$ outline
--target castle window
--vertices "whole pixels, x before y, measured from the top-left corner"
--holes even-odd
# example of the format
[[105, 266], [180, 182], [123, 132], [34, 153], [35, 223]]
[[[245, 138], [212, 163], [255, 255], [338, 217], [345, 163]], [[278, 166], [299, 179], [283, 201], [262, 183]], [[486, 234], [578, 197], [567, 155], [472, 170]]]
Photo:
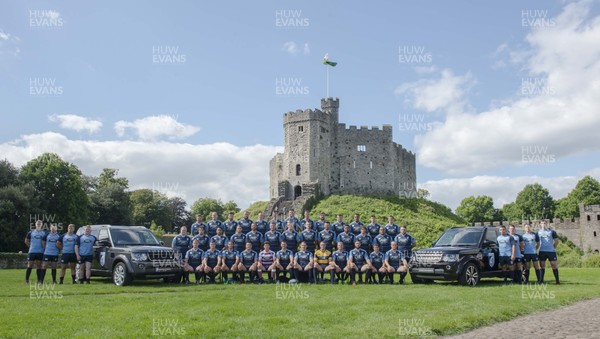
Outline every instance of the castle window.
[[591, 216], [589, 215], [587, 215], [587, 221], [591, 221]]
[[296, 176], [300, 176], [301, 174], [301, 166], [302, 165], [298, 164], [296, 166]]
[[327, 132], [325, 128], [323, 127], [321, 127], [321, 133], [326, 133]]
[[600, 221], [600, 214], [597, 215], [597, 220]]
[[357, 151], [361, 152], [365, 152], [366, 150], [366, 146], [364, 145], [357, 145]]
[[299, 132], [303, 132], [304, 131], [303, 126], [298, 126], [298, 130]]
[[597, 236], [597, 232], [595, 231], [593, 233], [595, 238]]

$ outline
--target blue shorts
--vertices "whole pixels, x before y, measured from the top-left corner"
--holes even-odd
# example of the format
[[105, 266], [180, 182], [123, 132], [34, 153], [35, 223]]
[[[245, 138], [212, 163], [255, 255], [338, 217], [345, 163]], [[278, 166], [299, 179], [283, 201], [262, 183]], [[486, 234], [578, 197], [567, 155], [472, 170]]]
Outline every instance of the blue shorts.
[[557, 257], [556, 252], [548, 252], [540, 251], [539, 254], [539, 259], [541, 262], [545, 262], [546, 260], [553, 261], [557, 261]]
[[27, 257], [27, 261], [42, 261], [43, 259], [43, 253], [28, 253]]

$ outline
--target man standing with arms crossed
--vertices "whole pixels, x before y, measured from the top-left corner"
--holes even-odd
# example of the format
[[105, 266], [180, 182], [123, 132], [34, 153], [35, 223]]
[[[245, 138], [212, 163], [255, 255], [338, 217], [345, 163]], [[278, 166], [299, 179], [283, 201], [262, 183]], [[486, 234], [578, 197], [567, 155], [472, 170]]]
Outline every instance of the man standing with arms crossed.
[[549, 260], [552, 268], [556, 283], [556, 284], [560, 284], [557, 263], [556, 247], [557, 247], [559, 241], [557, 233], [553, 230], [549, 229], [547, 224], [544, 220], [541, 223], [541, 228], [538, 232], [538, 236], [540, 240], [539, 256], [540, 264], [540, 282], [543, 283], [544, 279], [545, 272], [546, 260]]

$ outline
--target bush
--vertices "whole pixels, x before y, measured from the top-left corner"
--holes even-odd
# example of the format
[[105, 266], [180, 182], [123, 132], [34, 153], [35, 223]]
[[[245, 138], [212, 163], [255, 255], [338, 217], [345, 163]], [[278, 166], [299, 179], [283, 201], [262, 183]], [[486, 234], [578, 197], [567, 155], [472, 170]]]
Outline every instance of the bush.
[[581, 267], [588, 268], [600, 268], [600, 255], [595, 253], [592, 253], [585, 255], [582, 259]]
[[581, 256], [577, 253], [573, 251], [574, 252], [567, 253], [563, 256], [559, 256], [558, 258], [558, 262], [560, 266], [561, 267], [565, 267], [578, 268], [582, 267], [582, 260]]
[[155, 222], [153, 220], [151, 223], [150, 229], [157, 239], [161, 239], [165, 232], [162, 226], [157, 226]]

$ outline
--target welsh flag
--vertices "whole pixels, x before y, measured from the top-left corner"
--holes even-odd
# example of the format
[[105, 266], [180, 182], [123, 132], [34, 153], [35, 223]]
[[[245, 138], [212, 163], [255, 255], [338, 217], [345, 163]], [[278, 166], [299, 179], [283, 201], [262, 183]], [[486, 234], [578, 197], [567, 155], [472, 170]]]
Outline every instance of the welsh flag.
[[330, 61], [329, 58], [328, 53], [326, 53], [323, 59], [323, 64], [328, 65], [334, 67], [337, 65], [337, 62]]

